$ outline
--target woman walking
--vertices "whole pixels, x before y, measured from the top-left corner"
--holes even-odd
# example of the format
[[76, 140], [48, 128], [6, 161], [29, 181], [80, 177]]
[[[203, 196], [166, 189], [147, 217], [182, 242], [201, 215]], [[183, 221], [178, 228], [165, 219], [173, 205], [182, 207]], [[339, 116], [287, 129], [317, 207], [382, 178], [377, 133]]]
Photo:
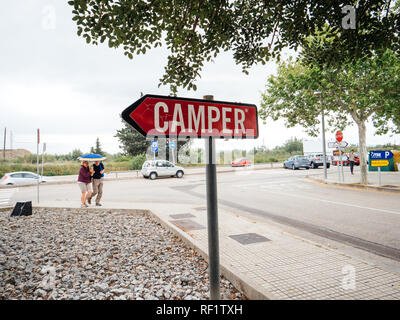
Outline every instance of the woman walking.
[[93, 168], [89, 168], [89, 162], [87, 161], [83, 161], [79, 172], [78, 179], [78, 184], [80, 188], [82, 194], [81, 197], [81, 208], [88, 207], [87, 203], [86, 205], [86, 200], [91, 196], [92, 190], [91, 182], [91, 178], [94, 172]]
[[351, 150], [350, 154], [349, 155], [349, 162], [351, 174], [354, 175], [353, 171], [354, 167], [355, 160], [354, 151], [355, 150]]

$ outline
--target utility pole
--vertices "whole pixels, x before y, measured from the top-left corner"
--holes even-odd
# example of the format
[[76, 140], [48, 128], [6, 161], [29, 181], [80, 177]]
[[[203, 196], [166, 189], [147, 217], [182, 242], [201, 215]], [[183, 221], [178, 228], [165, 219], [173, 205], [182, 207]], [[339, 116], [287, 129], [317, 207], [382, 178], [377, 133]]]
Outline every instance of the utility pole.
[[322, 108], [322, 110], [322, 134], [323, 152], [323, 156], [324, 174], [324, 179], [327, 180], [327, 164], [326, 157], [327, 159], [326, 150], [325, 131], [324, 111]]
[[13, 133], [14, 132], [10, 131], [10, 147], [11, 157], [13, 157]]
[[322, 131], [322, 135], [323, 153], [323, 157], [324, 175], [324, 179], [327, 180], [327, 172], [326, 153], [326, 148], [325, 129], [324, 110], [322, 103], [323, 101], [321, 95], [322, 97], [322, 92], [320, 91], [318, 91], [314, 93], [319, 96], [319, 101], [321, 105], [321, 113]]
[[3, 153], [3, 160], [5, 160], [5, 155], [6, 151], [5, 153], [6, 143], [6, 129], [5, 127], [4, 134], [4, 138]]

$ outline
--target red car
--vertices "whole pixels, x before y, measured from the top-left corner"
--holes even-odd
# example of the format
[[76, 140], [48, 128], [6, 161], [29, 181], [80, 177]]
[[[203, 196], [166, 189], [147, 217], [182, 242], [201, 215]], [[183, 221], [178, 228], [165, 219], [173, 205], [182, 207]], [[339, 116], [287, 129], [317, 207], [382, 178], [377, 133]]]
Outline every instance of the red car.
[[[359, 164], [360, 166], [360, 159], [358, 155], [354, 154], [354, 165], [358, 166]], [[350, 164], [349, 160], [348, 159], [349, 155], [350, 154], [346, 153], [347, 159], [348, 160], [344, 162], [344, 165], [349, 166]]]
[[232, 160], [232, 164], [231, 162], [232, 167], [242, 167], [251, 165], [251, 161], [249, 159], [245, 158], [239, 158], [241, 159], [237, 159], [233, 161]]
[[[350, 162], [349, 161], [349, 154], [347, 153], [343, 153], [342, 157], [343, 159], [343, 165], [345, 166], [349, 166]], [[341, 165], [341, 161], [339, 161], [339, 156], [333, 156], [332, 159], [332, 165]], [[354, 165], [360, 165], [360, 160], [358, 154], [355, 153], [354, 156]]]

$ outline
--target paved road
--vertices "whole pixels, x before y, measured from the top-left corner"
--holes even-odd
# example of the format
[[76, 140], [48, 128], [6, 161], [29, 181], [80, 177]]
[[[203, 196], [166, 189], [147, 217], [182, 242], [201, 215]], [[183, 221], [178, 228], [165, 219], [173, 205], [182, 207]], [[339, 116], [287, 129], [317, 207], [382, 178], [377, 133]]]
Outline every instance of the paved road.
[[[218, 193], [220, 205], [230, 209], [237, 214], [256, 219], [267, 220], [280, 225], [301, 236], [317, 241], [327, 241], [331, 243], [342, 244], [346, 247], [375, 256], [384, 257], [383, 263], [399, 268], [400, 264], [400, 198], [398, 194], [326, 186], [304, 179], [307, 174], [320, 174], [323, 170], [295, 170], [275, 169], [269, 170], [240, 171], [218, 174]], [[180, 179], [160, 179], [153, 181], [136, 177], [131, 180], [107, 181], [104, 188], [103, 203], [148, 203], [153, 202], [198, 204], [200, 210], [205, 207], [205, 175], [190, 175]], [[41, 201], [79, 201], [79, 189], [75, 184], [41, 186]], [[36, 187], [26, 187], [13, 194], [12, 200], [36, 200]]]

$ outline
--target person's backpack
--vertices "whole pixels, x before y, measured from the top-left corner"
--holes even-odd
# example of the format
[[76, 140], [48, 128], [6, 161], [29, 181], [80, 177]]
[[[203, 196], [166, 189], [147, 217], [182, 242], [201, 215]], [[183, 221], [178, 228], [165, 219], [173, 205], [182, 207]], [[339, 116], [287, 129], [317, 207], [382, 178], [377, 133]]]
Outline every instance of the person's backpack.
[[[104, 166], [102, 162], [101, 161], [99, 165], [100, 167], [100, 171], [104, 170]], [[103, 174], [102, 172], [101, 177], [104, 177], [104, 173]]]
[[12, 212], [10, 216], [28, 216], [32, 215], [32, 203], [31, 201], [27, 201], [25, 202], [18, 202], [16, 203]]

